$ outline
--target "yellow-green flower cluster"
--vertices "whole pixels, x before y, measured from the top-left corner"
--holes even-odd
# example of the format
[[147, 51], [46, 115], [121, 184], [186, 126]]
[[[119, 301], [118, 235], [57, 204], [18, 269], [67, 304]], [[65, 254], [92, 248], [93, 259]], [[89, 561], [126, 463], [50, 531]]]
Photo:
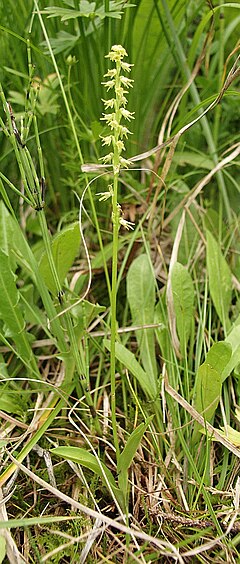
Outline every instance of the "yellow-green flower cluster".
[[110, 130], [109, 134], [101, 137], [103, 145], [112, 146], [112, 151], [101, 159], [106, 164], [112, 164], [114, 174], [118, 174], [121, 167], [128, 167], [129, 162], [120, 155], [125, 149], [124, 140], [131, 133], [129, 129], [121, 124], [121, 120], [125, 119], [129, 121], [133, 118], [133, 113], [126, 110], [127, 100], [126, 95], [129, 89], [132, 85], [133, 81], [122, 73], [129, 73], [131, 69], [131, 65], [123, 61], [123, 58], [127, 56], [125, 49], [120, 45], [114, 45], [107, 57], [116, 64], [116, 68], [110, 69], [104, 76], [107, 80], [103, 83], [108, 91], [114, 88], [115, 96], [108, 100], [103, 100], [105, 110], [113, 110], [108, 113], [104, 113], [102, 118], [107, 124]]

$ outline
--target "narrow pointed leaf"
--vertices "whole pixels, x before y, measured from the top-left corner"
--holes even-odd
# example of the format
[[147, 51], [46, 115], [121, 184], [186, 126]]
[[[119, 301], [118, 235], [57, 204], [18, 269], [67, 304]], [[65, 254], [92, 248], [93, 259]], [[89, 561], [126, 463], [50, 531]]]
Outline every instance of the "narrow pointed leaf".
[[146, 423], [141, 423], [131, 434], [128, 439], [124, 448], [119, 457], [118, 466], [117, 464], [118, 473], [128, 470], [130, 466], [144, 434], [148, 426], [151, 419], [149, 418]]
[[15, 277], [13, 273], [10, 268], [9, 259], [8, 255], [4, 251], [0, 250], [0, 314], [5, 323], [9, 329], [13, 334], [20, 334], [23, 332], [25, 323], [20, 309], [18, 304], [20, 295], [15, 283]]
[[[115, 351], [116, 357], [129, 371], [137, 380], [146, 395], [152, 399], [155, 399], [157, 394], [157, 385], [156, 381], [151, 372], [149, 373], [145, 372], [135, 357], [135, 355], [131, 352], [123, 345], [117, 342], [115, 344]], [[110, 352], [110, 341], [105, 339], [104, 341], [104, 345]]]
[[11, 270], [9, 260], [9, 258], [4, 251], [0, 250], [0, 315], [10, 333], [24, 362], [28, 365], [31, 365], [36, 371], [37, 367], [25, 329], [25, 323], [19, 304], [20, 294], [16, 286], [15, 280], [15, 276]]
[[[60, 284], [63, 284], [65, 278], [70, 268], [71, 267], [78, 252], [80, 243], [80, 235], [78, 223], [74, 223], [63, 230], [55, 236], [53, 237], [52, 244], [52, 249], [53, 257], [60, 282]], [[46, 252], [44, 252], [40, 260], [39, 270], [44, 280], [46, 285], [51, 292], [56, 295], [57, 291], [50, 267]]]
[[103, 481], [106, 486], [111, 488], [119, 503], [122, 505], [123, 501], [121, 491], [117, 488], [114, 477], [111, 472], [103, 462], [99, 464], [95, 456], [91, 453], [80, 447], [63, 446], [61, 447], [57, 447], [51, 450], [52, 453], [65, 459], [66, 460], [70, 460], [79, 464], [90, 470], [100, 477]]

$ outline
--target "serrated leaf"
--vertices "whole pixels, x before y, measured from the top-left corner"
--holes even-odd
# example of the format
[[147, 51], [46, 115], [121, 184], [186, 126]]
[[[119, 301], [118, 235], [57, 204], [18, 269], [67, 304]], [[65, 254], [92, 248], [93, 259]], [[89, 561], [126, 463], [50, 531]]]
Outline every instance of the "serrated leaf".
[[212, 300], [217, 313], [223, 325], [227, 328], [229, 327], [229, 311], [231, 300], [232, 290], [231, 275], [231, 271], [225, 259], [222, 254], [218, 243], [209, 231], [207, 231], [207, 267], [209, 278], [209, 287]]
[[[115, 344], [115, 351], [116, 357], [129, 371], [137, 380], [146, 395], [151, 399], [155, 399], [157, 395], [157, 384], [155, 378], [153, 378], [151, 374], [145, 372], [135, 357], [135, 355], [131, 352], [123, 345], [117, 342]], [[110, 352], [111, 345], [110, 341], [104, 338], [104, 345]]]
[[[127, 277], [127, 296], [131, 312], [132, 322], [135, 325], [148, 325], [154, 323], [155, 297], [155, 281], [151, 266], [149, 262], [149, 258], [146, 254], [142, 254], [138, 258], [134, 260], [129, 269]], [[140, 354], [140, 359], [147, 374], [151, 375], [151, 380], [157, 379], [157, 370], [155, 346], [155, 340], [154, 329], [136, 330], [136, 338], [139, 346]]]
[[171, 277], [171, 281], [175, 313], [176, 317], [177, 332], [179, 337], [182, 355], [186, 352], [186, 347], [190, 336], [193, 319], [194, 291], [193, 283], [190, 275], [184, 266], [176, 261], [173, 267]]
[[[53, 237], [51, 245], [53, 257], [61, 286], [62, 285], [67, 274], [74, 261], [79, 249], [80, 241], [79, 223], [74, 223], [63, 230]], [[40, 260], [39, 270], [49, 290], [55, 295], [57, 294], [57, 290], [50, 268], [46, 252], [44, 252]]]

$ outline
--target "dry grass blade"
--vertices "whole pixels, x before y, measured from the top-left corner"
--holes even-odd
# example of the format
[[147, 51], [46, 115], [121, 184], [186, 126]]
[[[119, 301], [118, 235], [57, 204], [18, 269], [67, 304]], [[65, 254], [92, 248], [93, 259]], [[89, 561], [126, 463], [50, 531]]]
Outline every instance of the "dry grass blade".
[[[1, 535], [5, 538], [6, 544], [6, 550], [8, 561], [12, 564], [23, 564], [26, 562], [21, 555], [12, 537], [11, 533], [8, 529], [4, 529], [1, 533]], [[6, 511], [5, 501], [2, 494], [2, 490], [0, 487], [0, 520], [7, 523], [8, 519], [7, 510]]]

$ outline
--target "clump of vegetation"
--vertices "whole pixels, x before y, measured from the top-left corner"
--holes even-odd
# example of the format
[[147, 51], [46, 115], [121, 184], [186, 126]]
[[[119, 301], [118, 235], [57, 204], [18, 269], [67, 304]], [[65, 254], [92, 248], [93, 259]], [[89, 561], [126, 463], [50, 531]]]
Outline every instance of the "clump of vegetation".
[[142, 0], [135, 5], [121, 1], [59, 1], [57, 7], [29, 0], [2, 9], [0, 48], [4, 58], [0, 90], [1, 104], [0, 231], [0, 311], [1, 511], [0, 561], [21, 562], [237, 562], [240, 539], [239, 502], [240, 391], [239, 222], [238, 214], [240, 145], [238, 138], [239, 106], [239, 5], [232, 3], [215, 5], [202, 2], [153, 2], [153, 6]]

